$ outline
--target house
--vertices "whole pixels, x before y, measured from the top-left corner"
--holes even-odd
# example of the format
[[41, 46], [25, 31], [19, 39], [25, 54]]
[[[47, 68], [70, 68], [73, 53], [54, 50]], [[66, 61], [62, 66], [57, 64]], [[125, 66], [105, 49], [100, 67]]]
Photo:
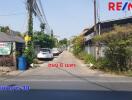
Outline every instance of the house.
[[24, 46], [24, 39], [22, 37], [18, 36], [15, 34], [0, 32], [0, 67], [10, 67], [12, 69], [17, 69], [17, 56], [21, 54], [22, 52], [22, 50]]
[[[95, 35], [94, 28], [95, 26], [92, 27], [88, 29], [85, 29], [85, 32], [84, 30], [82, 35], [85, 37], [85, 51], [97, 58], [100, 57], [104, 57], [104, 49], [107, 47], [103, 44], [102, 43], [100, 47], [99, 48], [96, 44], [92, 43], [92, 39]], [[100, 35], [106, 32], [112, 31], [111, 30], [115, 27], [113, 26], [118, 25], [122, 26], [128, 24], [132, 24], [132, 16], [129, 17], [120, 19], [114, 20], [105, 21], [97, 23], [97, 26], [96, 24], [98, 34], [100, 34]]]

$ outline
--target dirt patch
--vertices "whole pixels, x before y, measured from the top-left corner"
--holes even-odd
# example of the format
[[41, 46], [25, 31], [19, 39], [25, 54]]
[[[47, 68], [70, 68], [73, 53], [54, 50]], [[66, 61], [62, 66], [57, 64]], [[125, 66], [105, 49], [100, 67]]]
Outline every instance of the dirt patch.
[[5, 75], [10, 72], [15, 70], [15, 67], [0, 67], [0, 76], [3, 75]]

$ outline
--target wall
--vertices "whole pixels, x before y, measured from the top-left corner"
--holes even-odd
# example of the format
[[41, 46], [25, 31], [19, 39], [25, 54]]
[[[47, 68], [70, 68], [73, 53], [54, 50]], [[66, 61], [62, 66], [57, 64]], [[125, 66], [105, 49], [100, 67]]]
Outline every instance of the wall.
[[105, 55], [104, 56], [104, 51], [106, 47], [105, 45], [100, 45], [102, 46], [98, 47], [94, 45], [86, 45], [85, 48], [85, 50], [87, 53], [92, 55], [96, 58], [100, 57], [104, 57]]

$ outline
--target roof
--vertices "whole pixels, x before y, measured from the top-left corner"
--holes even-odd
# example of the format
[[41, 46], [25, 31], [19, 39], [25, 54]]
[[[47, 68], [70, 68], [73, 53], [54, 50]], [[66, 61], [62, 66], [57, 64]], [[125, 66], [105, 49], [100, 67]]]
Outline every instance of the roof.
[[[114, 20], [110, 20], [104, 21], [97, 23], [97, 28], [100, 24], [101, 29], [104, 29], [112, 27], [115, 25], [121, 25], [130, 24], [128, 23], [132, 24], [132, 16], [128, 17], [120, 19]], [[93, 31], [94, 33], [94, 26], [90, 27], [92, 28], [88, 28], [90, 29], [86, 31], [82, 34], [84, 35], [87, 35], [92, 33]]]
[[15, 42], [24, 43], [24, 39], [21, 37], [14, 35], [9, 35], [3, 32], [0, 32], [0, 42]]
[[130, 17], [125, 17], [117, 19], [108, 20], [102, 21], [102, 23], [111, 22], [113, 22], [123, 20], [127, 20], [132, 19], [132, 16], [128, 16]]
[[86, 28], [79, 34], [81, 35], [85, 34], [89, 29], [90, 28]]

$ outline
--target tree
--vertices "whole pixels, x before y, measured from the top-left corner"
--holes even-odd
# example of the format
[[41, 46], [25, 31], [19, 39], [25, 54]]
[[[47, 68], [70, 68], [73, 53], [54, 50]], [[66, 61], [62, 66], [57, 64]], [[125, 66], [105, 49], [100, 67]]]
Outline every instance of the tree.
[[107, 48], [106, 47], [105, 54], [106, 58], [108, 61], [107, 67], [112, 70], [124, 71], [131, 70], [132, 68], [132, 62], [131, 64], [132, 58], [132, 25], [129, 24], [125, 26], [116, 26], [115, 25], [114, 30], [113, 30], [107, 33], [102, 33], [104, 34], [95, 37], [94, 40], [96, 42], [101, 42], [105, 44], [106, 44]]
[[5, 33], [9, 33], [10, 31], [10, 30], [9, 26], [4, 26], [6, 27], [1, 27], [1, 30], [0, 31]]
[[56, 43], [55, 45], [56, 38], [55, 38], [43, 33], [44, 32], [35, 32], [35, 34], [33, 38], [35, 46], [36, 45], [38, 45], [42, 48], [51, 48], [55, 47]]
[[66, 47], [68, 45], [68, 41], [65, 37], [63, 40], [60, 40], [58, 45], [61, 46], [65, 45]]
[[76, 56], [77, 55], [84, 50], [84, 37], [82, 36], [78, 36], [74, 37], [72, 41], [73, 47], [73, 52]]
[[41, 23], [40, 26], [42, 32], [44, 32], [45, 28], [45, 24], [43, 23]]

